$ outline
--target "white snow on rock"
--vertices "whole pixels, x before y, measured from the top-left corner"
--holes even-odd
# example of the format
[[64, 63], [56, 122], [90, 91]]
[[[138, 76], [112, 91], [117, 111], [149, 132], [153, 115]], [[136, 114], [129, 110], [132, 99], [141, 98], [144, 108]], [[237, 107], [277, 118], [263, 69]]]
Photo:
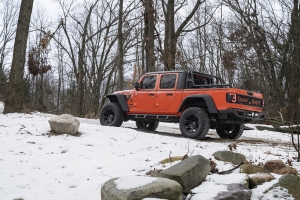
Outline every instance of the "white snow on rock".
[[127, 190], [139, 188], [151, 183], [157, 180], [158, 179], [153, 177], [139, 176], [129, 176], [125, 177], [120, 177], [113, 182], [116, 184], [116, 188], [119, 190]]
[[248, 179], [248, 175], [244, 173], [233, 173], [231, 174], [222, 175], [216, 174], [208, 175], [206, 179], [209, 182], [214, 182], [220, 184], [230, 184], [237, 183], [244, 184], [247, 179]]
[[[191, 191], [194, 195], [192, 196], [191, 200], [212, 200], [218, 193], [227, 191], [227, 186], [222, 184], [220, 184], [213, 182], [203, 182], [201, 185], [191, 190]], [[192, 195], [188, 195], [187, 199], [190, 199], [188, 198]]]

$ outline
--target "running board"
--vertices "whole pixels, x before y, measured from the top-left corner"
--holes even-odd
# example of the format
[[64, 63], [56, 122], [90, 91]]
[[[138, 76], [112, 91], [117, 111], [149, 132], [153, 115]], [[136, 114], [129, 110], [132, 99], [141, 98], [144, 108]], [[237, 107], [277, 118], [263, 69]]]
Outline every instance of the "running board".
[[152, 120], [165, 121], [169, 122], [167, 121], [177, 122], [179, 119], [179, 117], [174, 115], [157, 115], [141, 114], [135, 114], [133, 115], [129, 115], [127, 116], [131, 118], [132, 119], [147, 119]]

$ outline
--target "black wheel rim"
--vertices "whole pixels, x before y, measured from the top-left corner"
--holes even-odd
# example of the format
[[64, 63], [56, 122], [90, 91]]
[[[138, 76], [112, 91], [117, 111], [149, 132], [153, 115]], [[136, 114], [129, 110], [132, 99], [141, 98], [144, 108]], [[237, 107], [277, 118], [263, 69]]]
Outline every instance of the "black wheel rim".
[[230, 125], [227, 125], [223, 127], [224, 133], [225, 134], [227, 134], [228, 135], [232, 133], [234, 129], [234, 126]]
[[114, 121], [115, 117], [115, 113], [114, 112], [111, 108], [107, 108], [107, 110], [106, 108], [103, 114], [104, 118], [103, 116], [104, 121], [106, 124], [110, 124]]
[[142, 122], [143, 127], [145, 128], [149, 128], [149, 127], [151, 123], [149, 122]]
[[200, 127], [199, 118], [193, 114], [189, 115], [188, 114], [185, 118], [184, 124], [184, 128], [190, 133], [195, 133], [199, 128]]

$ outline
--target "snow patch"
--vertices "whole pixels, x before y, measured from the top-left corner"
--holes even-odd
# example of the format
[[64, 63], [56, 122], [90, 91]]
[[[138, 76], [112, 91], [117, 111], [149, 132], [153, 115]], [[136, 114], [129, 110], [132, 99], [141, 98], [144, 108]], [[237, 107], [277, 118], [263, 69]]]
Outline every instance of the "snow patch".
[[248, 179], [248, 175], [244, 173], [231, 173], [233, 174], [222, 175], [216, 174], [208, 175], [206, 179], [209, 182], [215, 182], [221, 184], [230, 184], [237, 183], [244, 184], [247, 179]]
[[[253, 200], [257, 200], [261, 199], [261, 197], [265, 195], [264, 192], [270, 188], [277, 183], [278, 183], [278, 179], [274, 179], [276, 180], [273, 180], [269, 182], [265, 182], [264, 184], [257, 186], [257, 188], [252, 189], [252, 194], [251, 199]], [[274, 199], [273, 197], [272, 199]]]
[[290, 194], [289, 194], [287, 189], [285, 188], [280, 187], [276, 187], [272, 189], [267, 192], [266, 194], [262, 195], [260, 199], [269, 200], [279, 199], [290, 200], [294, 200], [293, 196]]
[[151, 183], [157, 180], [158, 179], [153, 177], [137, 176], [129, 176], [125, 177], [121, 177], [115, 180], [114, 183], [116, 184], [116, 188], [119, 190], [127, 190], [139, 188]]
[[[191, 200], [212, 200], [218, 193], [227, 191], [227, 186], [225, 185], [221, 185], [217, 183], [213, 182], [203, 182], [201, 185], [191, 190], [192, 193], [195, 193], [192, 195], [189, 194], [187, 198], [188, 200], [191, 196], [192, 197]], [[213, 192], [212, 190], [213, 188]]]

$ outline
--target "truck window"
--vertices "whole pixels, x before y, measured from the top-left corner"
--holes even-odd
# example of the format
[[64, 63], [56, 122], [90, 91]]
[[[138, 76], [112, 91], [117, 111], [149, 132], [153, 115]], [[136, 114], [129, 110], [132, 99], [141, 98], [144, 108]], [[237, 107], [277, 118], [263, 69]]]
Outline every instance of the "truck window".
[[200, 76], [196, 75], [194, 75], [194, 84], [197, 85], [204, 85], [208, 84], [208, 79], [205, 77]]
[[162, 75], [160, 83], [160, 88], [163, 89], [167, 89], [174, 88], [175, 86], [176, 79], [176, 75], [174, 74], [170, 74], [168, 75]]
[[155, 75], [151, 75], [149, 76], [145, 76], [142, 80], [140, 84], [140, 88], [143, 89], [154, 89], [155, 87], [157, 76]]

